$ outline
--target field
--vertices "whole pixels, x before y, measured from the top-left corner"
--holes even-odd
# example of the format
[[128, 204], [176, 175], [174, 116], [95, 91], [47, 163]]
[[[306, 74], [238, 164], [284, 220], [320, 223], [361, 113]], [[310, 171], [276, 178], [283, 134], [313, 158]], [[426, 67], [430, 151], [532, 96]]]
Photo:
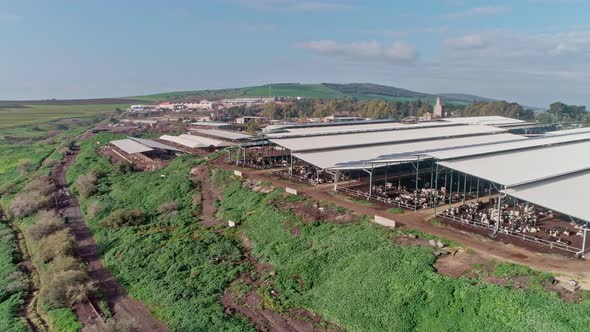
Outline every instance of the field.
[[28, 126], [36, 125], [62, 119], [85, 118], [92, 118], [99, 114], [111, 113], [117, 109], [125, 109], [130, 105], [121, 103], [113, 104], [89, 104], [67, 105], [39, 104], [3, 104], [0, 101], [0, 129]]
[[[503, 331], [584, 331], [590, 323], [590, 318], [584, 314], [590, 311], [590, 301], [586, 300], [579, 304], [565, 303], [554, 293], [544, 290], [540, 285], [546, 278], [541, 274], [531, 280], [529, 289], [520, 289], [489, 283], [477, 277], [453, 279], [436, 273], [433, 268], [435, 258], [431, 247], [394, 245], [393, 240], [400, 234], [365, 222], [342, 225], [319, 221], [306, 223], [290, 212], [273, 207], [277, 200], [277, 193], [266, 195], [252, 192], [244, 188], [228, 174], [220, 174], [217, 179], [219, 184], [225, 187], [222, 215], [227, 219], [242, 220], [241, 230], [251, 242], [253, 253], [261, 261], [273, 265], [275, 272], [272, 277], [275, 293], [279, 294], [274, 301], [274, 306], [287, 308], [300, 307], [306, 308], [351, 331]], [[538, 275], [528, 269], [499, 265], [496, 276]]]

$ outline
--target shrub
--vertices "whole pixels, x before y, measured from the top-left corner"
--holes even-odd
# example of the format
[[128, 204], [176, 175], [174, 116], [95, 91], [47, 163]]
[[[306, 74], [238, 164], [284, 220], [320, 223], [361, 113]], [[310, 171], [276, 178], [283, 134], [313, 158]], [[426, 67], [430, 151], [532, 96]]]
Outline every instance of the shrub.
[[103, 207], [99, 200], [94, 200], [88, 204], [87, 211], [87, 216], [89, 219], [93, 219], [99, 214], [103, 211]]
[[179, 210], [178, 209], [178, 207], [176, 203], [172, 201], [173, 202], [166, 202], [161, 204], [158, 208], [158, 213], [160, 214], [164, 214]]
[[71, 256], [67, 256], [59, 255], [54, 258], [47, 266], [46, 273], [51, 274], [57, 274], [65, 271], [72, 270], [76, 270], [83, 271], [83, 265], [75, 258]]
[[63, 229], [64, 225], [63, 221], [57, 215], [54, 211], [49, 211], [45, 210], [38, 213], [36, 222], [27, 229], [27, 234], [33, 241], [38, 241], [42, 238], [54, 233], [59, 230]]
[[77, 270], [70, 270], [52, 274], [48, 273], [44, 274], [42, 281], [42, 287], [40, 293], [41, 298], [43, 302], [55, 308], [71, 306], [86, 299], [88, 295], [92, 293], [95, 289], [95, 285], [90, 280], [86, 272]]
[[22, 176], [24, 176], [29, 173], [35, 170], [36, 168], [36, 163], [33, 161], [29, 159], [22, 159], [18, 161], [17, 169], [18, 173]]
[[131, 165], [125, 162], [120, 162], [122, 163], [116, 163], [113, 168], [113, 173], [116, 175], [121, 175], [129, 173], [133, 171], [133, 169]]
[[120, 209], [115, 211], [108, 217], [101, 222], [101, 224], [108, 227], [117, 228], [125, 226], [135, 226], [144, 224], [146, 221], [146, 217], [142, 210], [138, 209], [130, 210]]
[[31, 181], [24, 187], [23, 191], [33, 192], [37, 192], [42, 195], [47, 196], [55, 191], [55, 186], [49, 176], [45, 175], [40, 175]]
[[22, 192], [17, 194], [15, 198], [10, 205], [10, 211], [14, 217], [25, 217], [30, 215], [36, 212], [41, 208], [47, 206], [50, 200], [45, 196], [38, 192]]
[[37, 255], [40, 260], [46, 263], [52, 260], [60, 255], [72, 255], [77, 244], [75, 240], [72, 236], [67, 229], [62, 229], [38, 241], [37, 250]]
[[97, 188], [96, 184], [97, 178], [97, 174], [94, 172], [89, 172], [89, 173], [81, 175], [76, 179], [74, 185], [82, 197], [87, 198], [91, 196], [97, 192]]

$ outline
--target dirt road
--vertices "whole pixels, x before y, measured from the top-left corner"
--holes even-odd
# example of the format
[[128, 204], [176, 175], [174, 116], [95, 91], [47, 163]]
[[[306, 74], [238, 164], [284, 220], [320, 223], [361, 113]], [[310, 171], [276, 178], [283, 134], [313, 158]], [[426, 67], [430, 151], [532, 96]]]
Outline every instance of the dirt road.
[[428, 221], [433, 216], [433, 210], [424, 210], [412, 211], [401, 214], [392, 213], [383, 208], [362, 205], [349, 200], [343, 196], [330, 191], [331, 185], [314, 186], [299, 184], [294, 184], [271, 175], [268, 170], [257, 170], [229, 165], [216, 161], [215, 166], [230, 170], [239, 169], [244, 176], [259, 180], [268, 181], [278, 187], [295, 187], [298, 191], [307, 195], [313, 199], [330, 202], [356, 212], [368, 215], [376, 215], [395, 220], [402, 229], [411, 229], [437, 236], [459, 243], [463, 246], [472, 250], [483, 257], [508, 262], [526, 265], [534, 269], [548, 272], [577, 280], [583, 289], [590, 289], [590, 263], [586, 260], [576, 260], [560, 255], [543, 254], [531, 251], [524, 248], [496, 241], [471, 233], [443, 226], [437, 226]]
[[[55, 169], [52, 175], [58, 188], [67, 191], [70, 197], [67, 207], [63, 208], [65, 214], [68, 218], [68, 226], [78, 242], [77, 254], [87, 265], [89, 275], [107, 295], [108, 303], [116, 319], [131, 322], [142, 331], [166, 331], [165, 325], [154, 317], [144, 305], [128, 296], [112, 274], [106, 269], [100, 257], [98, 249], [90, 231], [84, 220], [78, 201], [69, 190], [65, 176], [68, 168], [74, 161], [77, 153], [66, 156], [63, 165]], [[78, 319], [86, 325], [95, 324], [101, 324], [102, 320], [97, 316], [92, 305], [87, 302], [82, 302], [75, 307]]]

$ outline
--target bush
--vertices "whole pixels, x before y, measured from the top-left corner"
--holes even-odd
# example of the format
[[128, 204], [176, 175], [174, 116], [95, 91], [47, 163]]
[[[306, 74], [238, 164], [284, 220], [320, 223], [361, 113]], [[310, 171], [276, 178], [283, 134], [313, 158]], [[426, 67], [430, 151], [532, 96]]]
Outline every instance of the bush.
[[86, 272], [77, 270], [69, 270], [53, 274], [47, 273], [42, 277], [42, 287], [40, 293], [41, 298], [44, 303], [56, 308], [71, 306], [86, 299], [88, 295], [92, 293], [95, 289], [95, 285], [90, 280]]
[[87, 216], [89, 219], [93, 219], [99, 214], [103, 211], [103, 207], [99, 200], [94, 200], [88, 204], [87, 211]]
[[67, 308], [58, 309], [48, 310], [47, 312], [51, 320], [51, 331], [68, 332], [77, 332], [81, 330], [83, 326], [77, 319], [76, 315], [71, 309]]
[[116, 175], [121, 175], [129, 173], [133, 171], [133, 169], [131, 165], [125, 162], [120, 162], [122, 163], [116, 163], [113, 168], [113, 173]]
[[49, 211], [41, 211], [38, 213], [36, 222], [27, 229], [27, 236], [33, 240], [38, 241], [42, 238], [54, 233], [64, 228], [64, 224], [61, 218], [53, 211]]
[[45, 196], [38, 192], [22, 192], [17, 194], [15, 198], [10, 205], [10, 211], [14, 217], [25, 217], [30, 215], [36, 212], [40, 209], [48, 205], [49, 199]]
[[31, 181], [24, 187], [23, 191], [33, 192], [37, 192], [45, 196], [49, 195], [54, 192], [56, 188], [53, 182], [49, 176], [45, 175], [40, 175]]
[[24, 176], [28, 174], [36, 169], [36, 163], [33, 161], [29, 159], [22, 159], [18, 161], [17, 169], [18, 173], [22, 176]]
[[89, 173], [81, 175], [75, 181], [74, 185], [82, 197], [87, 198], [91, 196], [97, 192], [97, 188], [96, 184], [97, 180], [97, 176], [96, 172], [89, 172]]
[[82, 271], [84, 266], [75, 258], [76, 257], [59, 255], [54, 258], [47, 266], [45, 273], [50, 274], [58, 274], [65, 271], [71, 270], [75, 270]]
[[146, 217], [142, 210], [138, 209], [130, 210], [120, 209], [115, 211], [108, 217], [101, 222], [102, 225], [113, 228], [119, 228], [125, 226], [135, 226], [144, 224], [146, 221]]
[[37, 255], [40, 260], [46, 263], [61, 255], [72, 255], [77, 245], [76, 241], [67, 229], [63, 229], [43, 238], [38, 241], [37, 250]]
[[161, 214], [165, 214], [179, 210], [178, 209], [178, 207], [176, 203], [174, 202], [164, 202], [166, 203], [162, 203], [158, 208], [158, 213]]

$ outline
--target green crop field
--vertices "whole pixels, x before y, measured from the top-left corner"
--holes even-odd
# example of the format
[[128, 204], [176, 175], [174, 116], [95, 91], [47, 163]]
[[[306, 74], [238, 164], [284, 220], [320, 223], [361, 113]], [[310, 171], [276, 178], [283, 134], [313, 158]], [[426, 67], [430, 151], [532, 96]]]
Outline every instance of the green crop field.
[[34, 125], [62, 119], [83, 118], [90, 118], [100, 114], [108, 113], [112, 112], [118, 108], [125, 109], [130, 105], [126, 104], [95, 104], [67, 105], [19, 104], [19, 107], [13, 108], [8, 104], [5, 109], [0, 103], [0, 129]]

